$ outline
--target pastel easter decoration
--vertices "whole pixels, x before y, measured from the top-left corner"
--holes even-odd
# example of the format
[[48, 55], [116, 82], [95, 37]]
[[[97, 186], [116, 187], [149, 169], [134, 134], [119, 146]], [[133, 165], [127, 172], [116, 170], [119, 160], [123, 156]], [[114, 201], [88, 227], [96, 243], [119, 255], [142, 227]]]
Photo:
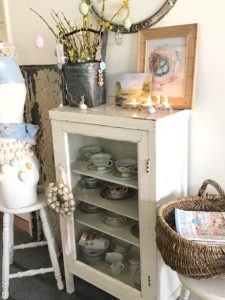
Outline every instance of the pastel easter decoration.
[[130, 20], [128, 17], [124, 19], [123, 24], [126, 29], [129, 30], [132, 24], [131, 20]]
[[4, 43], [0, 43], [0, 201], [6, 208], [21, 208], [31, 205], [37, 201], [37, 185], [39, 178], [39, 163], [32, 149], [36, 142], [35, 136], [39, 127], [36, 125], [23, 123], [24, 106], [26, 95], [26, 89], [23, 77], [19, 67], [16, 62], [14, 53], [11, 49], [11, 45]]
[[44, 38], [39, 34], [35, 37], [34, 41], [34, 45], [35, 43], [36, 48], [43, 48], [44, 46]]
[[85, 100], [84, 96], [81, 96], [81, 100], [79, 104], [79, 108], [82, 110], [86, 110], [87, 109], [87, 105], [85, 104]]
[[82, 15], [85, 16], [88, 14], [89, 10], [88, 4], [82, 1], [79, 6], [79, 10]]

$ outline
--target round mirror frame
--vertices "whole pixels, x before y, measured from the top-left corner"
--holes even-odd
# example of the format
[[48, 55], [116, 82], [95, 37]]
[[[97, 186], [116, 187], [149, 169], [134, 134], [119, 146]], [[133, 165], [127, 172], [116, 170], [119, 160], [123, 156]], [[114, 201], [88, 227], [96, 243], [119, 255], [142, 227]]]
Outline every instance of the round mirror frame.
[[[132, 24], [130, 30], [127, 30], [123, 25], [117, 24], [113, 22], [109, 22], [109, 21], [103, 18], [104, 21], [110, 23], [111, 27], [112, 26], [111, 30], [115, 32], [119, 29], [123, 34], [135, 33], [142, 29], [148, 28], [154, 25], [162, 19], [173, 7], [177, 1], [178, 0], [166, 0], [164, 4], [157, 10], [158, 11], [146, 19], [142, 21]], [[101, 18], [96, 8], [95, 8], [91, 0], [87, 2], [89, 3], [93, 11], [98, 18]]]

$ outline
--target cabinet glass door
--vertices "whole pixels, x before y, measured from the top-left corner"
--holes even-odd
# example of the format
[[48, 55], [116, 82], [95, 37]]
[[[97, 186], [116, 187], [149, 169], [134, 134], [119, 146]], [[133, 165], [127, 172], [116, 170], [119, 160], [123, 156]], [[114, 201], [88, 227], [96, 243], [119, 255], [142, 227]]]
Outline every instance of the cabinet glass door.
[[117, 279], [135, 288], [140, 289], [140, 260], [139, 237], [138, 193], [137, 150], [137, 144], [133, 142], [86, 136], [79, 134], [68, 134], [68, 141], [70, 164], [70, 176], [72, 189], [76, 200], [76, 210], [74, 214], [74, 227], [76, 250], [76, 260], [86, 264], [93, 268]]

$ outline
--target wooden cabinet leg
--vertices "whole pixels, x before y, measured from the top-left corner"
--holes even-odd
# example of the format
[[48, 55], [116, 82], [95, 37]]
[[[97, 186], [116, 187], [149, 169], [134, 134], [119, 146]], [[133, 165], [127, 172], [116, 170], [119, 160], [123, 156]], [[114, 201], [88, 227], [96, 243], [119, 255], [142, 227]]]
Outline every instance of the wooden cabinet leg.
[[182, 285], [181, 284], [181, 289], [180, 296], [179, 300], [188, 300], [190, 293], [191, 292], [187, 289]]

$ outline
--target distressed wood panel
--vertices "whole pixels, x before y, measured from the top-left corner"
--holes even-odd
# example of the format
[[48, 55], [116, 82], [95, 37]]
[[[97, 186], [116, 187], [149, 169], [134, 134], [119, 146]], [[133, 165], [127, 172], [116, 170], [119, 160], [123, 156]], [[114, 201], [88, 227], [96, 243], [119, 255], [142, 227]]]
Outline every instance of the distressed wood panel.
[[[20, 67], [24, 77], [27, 90], [27, 93], [24, 112], [24, 122], [39, 125], [39, 130], [37, 136], [37, 143], [35, 147], [35, 151], [40, 164], [40, 176], [39, 185], [45, 188], [49, 182], [55, 182], [56, 178], [55, 177], [54, 158], [51, 126], [48, 115], [49, 110], [60, 105], [59, 104], [64, 102], [63, 85], [61, 74], [56, 65], [25, 65]], [[37, 212], [32, 215], [32, 235], [34, 240], [38, 240], [42, 239], [42, 228], [39, 215]], [[56, 233], [58, 233], [58, 218], [52, 213], [52, 222]]]

